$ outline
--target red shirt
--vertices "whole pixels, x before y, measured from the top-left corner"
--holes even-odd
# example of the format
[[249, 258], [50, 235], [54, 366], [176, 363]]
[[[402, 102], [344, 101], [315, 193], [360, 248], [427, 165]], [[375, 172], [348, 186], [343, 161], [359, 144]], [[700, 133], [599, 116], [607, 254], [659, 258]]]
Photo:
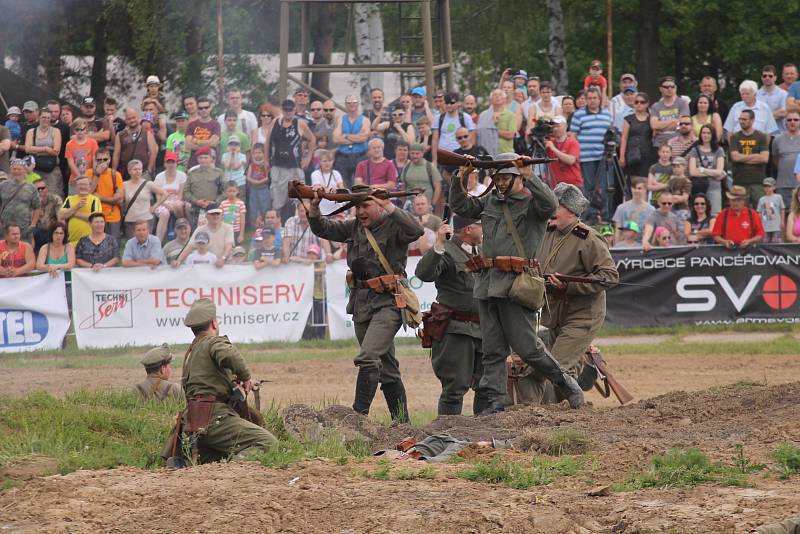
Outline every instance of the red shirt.
[[355, 177], [360, 178], [367, 185], [379, 186], [387, 184], [389, 182], [397, 182], [397, 171], [392, 160], [386, 159], [379, 163], [372, 162], [368, 159], [358, 163], [355, 173]]
[[714, 227], [712, 231], [712, 236], [718, 236], [731, 241], [738, 245], [745, 239], [750, 239], [756, 236], [765, 236], [761, 218], [757, 211], [746, 207], [738, 216], [729, 208], [725, 208], [717, 215]]
[[602, 74], [593, 79], [591, 73], [585, 77], [584, 82], [584, 89], [588, 89], [591, 85], [595, 85], [600, 86], [603, 93], [605, 93], [608, 85], [605, 78]]
[[[549, 167], [551, 182], [553, 186], [559, 183], [563, 182], [574, 185], [582, 188], [583, 182], [579, 160], [580, 152], [580, 146], [577, 140], [568, 136], [562, 143], [554, 139], [552, 141], [556, 148], [560, 151], [576, 157], [576, 161], [571, 166], [559, 161], [549, 163]], [[555, 153], [548, 149], [547, 152], [548, 157], [557, 159]]]
[[18, 268], [24, 266], [26, 263], [26, 249], [29, 245], [25, 241], [20, 241], [15, 252], [9, 252], [6, 240], [5, 239], [0, 241], [0, 266], [4, 268], [12, 267], [13, 268]]

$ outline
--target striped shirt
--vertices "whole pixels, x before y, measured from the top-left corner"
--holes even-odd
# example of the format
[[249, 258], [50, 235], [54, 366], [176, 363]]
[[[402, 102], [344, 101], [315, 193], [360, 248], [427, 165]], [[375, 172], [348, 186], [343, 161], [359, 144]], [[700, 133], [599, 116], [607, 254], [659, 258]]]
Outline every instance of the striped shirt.
[[573, 116], [570, 127], [570, 131], [576, 133], [580, 147], [580, 161], [584, 162], [601, 160], [603, 156], [603, 138], [607, 130], [612, 124], [613, 119], [609, 111], [605, 109], [601, 109], [596, 113], [591, 113], [585, 107], [576, 111]]

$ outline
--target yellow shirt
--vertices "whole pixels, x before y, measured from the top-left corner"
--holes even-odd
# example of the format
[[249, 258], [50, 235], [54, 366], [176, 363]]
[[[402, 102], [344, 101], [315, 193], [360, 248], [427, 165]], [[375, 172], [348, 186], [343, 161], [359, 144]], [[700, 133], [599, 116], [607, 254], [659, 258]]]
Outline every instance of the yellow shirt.
[[[75, 245], [82, 237], [90, 235], [91, 228], [88, 222], [77, 217], [71, 217], [68, 221], [68, 231], [69, 241]], [[102, 211], [101, 201], [94, 195], [90, 194], [86, 196], [86, 204], [77, 211], [87, 216], [93, 213]], [[64, 208], [70, 208], [80, 202], [81, 196], [76, 194], [67, 196], [62, 206]]]

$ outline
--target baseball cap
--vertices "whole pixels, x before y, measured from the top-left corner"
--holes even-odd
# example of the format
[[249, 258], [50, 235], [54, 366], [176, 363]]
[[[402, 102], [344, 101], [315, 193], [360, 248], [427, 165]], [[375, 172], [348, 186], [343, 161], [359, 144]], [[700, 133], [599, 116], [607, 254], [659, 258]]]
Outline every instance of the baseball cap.
[[590, 66], [595, 66], [602, 67], [602, 63], [599, 59], [595, 59], [591, 61]]
[[623, 89], [623, 93], [634, 93], [638, 92], [638, 90], [637, 86], [628, 86]]
[[295, 109], [295, 102], [291, 99], [286, 99], [282, 102], [281, 106], [282, 110], [288, 111], [291, 110]]
[[629, 230], [638, 233], [640, 232], [640, 228], [637, 222], [633, 221], [627, 221], [623, 226], [623, 230]]
[[176, 120], [188, 120], [189, 116], [186, 112], [181, 110], [173, 114], [173, 119]]
[[448, 104], [454, 104], [458, 102], [458, 94], [456, 93], [447, 93], [444, 97], [445, 103]]
[[191, 227], [190, 222], [185, 218], [181, 218], [177, 219], [174, 226], [175, 228], [184, 227]]
[[776, 182], [775, 178], [769, 177], [763, 178], [762, 185], [775, 187], [777, 182]]
[[413, 96], [414, 95], [425, 97], [427, 96], [427, 93], [426, 88], [422, 87], [416, 87], [411, 90], [410, 94]]
[[151, 85], [153, 84], [160, 85], [160, 79], [157, 77], [159, 76], [151, 75], [146, 78], [146, 85]]
[[560, 115], [556, 115], [551, 119], [553, 123], [558, 124], [566, 124], [567, 121], [564, 117]]
[[83, 106], [96, 106], [96, 104], [95, 99], [91, 96], [87, 96], [82, 99], [81, 104]]
[[196, 156], [208, 155], [210, 156], [211, 155], [211, 151], [210, 147], [206, 146], [207, 147], [202, 147], [196, 150], [195, 153]]
[[19, 107], [15, 106], [11, 106], [8, 110], [7, 112], [7, 116], [14, 115], [12, 114], [20, 115], [21, 111]]
[[237, 136], [234, 135], [230, 136], [227, 142], [228, 145], [239, 145], [241, 144], [240, 140]]
[[682, 165], [686, 165], [686, 159], [680, 156], [675, 156], [671, 161], [671, 165], [681, 164]]
[[629, 73], [624, 73], [620, 78], [621, 82], [623, 80], [629, 79], [635, 82], [636, 80], [635, 76], [633, 74]]
[[614, 235], [614, 231], [612, 227], [611, 226], [606, 224], [607, 225], [602, 225], [599, 229], [599, 231], [600, 235], [604, 237]]
[[197, 243], [201, 243], [208, 244], [210, 240], [210, 237], [208, 233], [204, 231], [201, 231], [196, 234], [195, 239], [194, 241]]
[[527, 81], [528, 77], [526, 70], [520, 69], [512, 73], [512, 79], [515, 78], [523, 78]]
[[236, 246], [232, 251], [232, 256], [246, 256], [247, 253], [245, 249], [241, 246]]
[[218, 203], [210, 203], [206, 208], [206, 214], [221, 214], [222, 210]]
[[319, 245], [312, 243], [307, 248], [306, 254], [315, 254], [320, 255], [321, 251]]
[[256, 238], [260, 237], [263, 239], [264, 237], [271, 236], [275, 236], [276, 234], [274, 229], [269, 227], [264, 227], [266, 228], [262, 228], [260, 233]]
[[38, 105], [35, 101], [26, 101], [23, 106], [22, 110], [25, 111], [36, 111], [40, 110]]
[[173, 152], [167, 152], [164, 157], [164, 162], [171, 161], [178, 161], [178, 155]]

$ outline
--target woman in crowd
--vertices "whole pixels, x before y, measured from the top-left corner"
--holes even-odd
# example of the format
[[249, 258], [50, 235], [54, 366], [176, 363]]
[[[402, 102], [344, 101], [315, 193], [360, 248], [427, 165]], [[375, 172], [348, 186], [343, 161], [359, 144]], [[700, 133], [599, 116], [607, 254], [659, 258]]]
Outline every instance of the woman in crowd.
[[[140, 160], [134, 159], [128, 163], [127, 168], [130, 179], [124, 183], [125, 201], [124, 220], [126, 237], [132, 237], [134, 233], [134, 227], [137, 222], [151, 222], [154, 213], [158, 212], [158, 225], [157, 232], [163, 232], [165, 236], [170, 214], [169, 210], [159, 210], [167, 197], [165, 190], [161, 187], [143, 178], [143, 165]], [[157, 203], [151, 206], [151, 198], [155, 194]]]
[[692, 192], [705, 192], [710, 204], [709, 215], [716, 215], [722, 208], [722, 180], [726, 179], [725, 166], [725, 152], [719, 145], [717, 136], [712, 126], [707, 124], [700, 127], [699, 144], [689, 151], [689, 176], [692, 182]]
[[251, 146], [255, 146], [255, 144], [266, 144], [266, 136], [271, 127], [274, 116], [272, 111], [273, 109], [272, 105], [268, 103], [264, 103], [259, 106], [258, 115], [257, 119], [259, 124], [257, 128], [251, 132]]
[[584, 90], [580, 90], [576, 93], [575, 104], [576, 109], [578, 109], [582, 108], [586, 106], [586, 101], [585, 92]]
[[694, 244], [713, 244], [714, 240], [712, 236], [712, 231], [714, 226], [715, 218], [709, 214], [709, 201], [707, 195], [702, 193], [695, 195], [691, 204], [691, 211], [689, 219], [684, 222], [684, 232], [686, 237], [687, 243]]
[[154, 98], [145, 98], [142, 103], [143, 118], [148, 113], [150, 114], [153, 134], [160, 149], [164, 148], [166, 144], [167, 134], [167, 128], [166, 113], [160, 102]]
[[35, 170], [37, 174], [47, 182], [49, 190], [59, 195], [63, 188], [63, 182], [58, 160], [58, 156], [62, 145], [61, 131], [51, 126], [51, 111], [45, 107], [40, 110], [38, 126], [27, 131], [25, 139], [25, 149], [26, 153], [35, 157], [36, 161]]
[[501, 85], [501, 90], [506, 94], [506, 109], [515, 114], [515, 131], [519, 130], [522, 124], [523, 118], [521, 105], [514, 97], [515, 88], [514, 83], [510, 80], [504, 80]]
[[165, 191], [166, 195], [163, 205], [158, 208], [155, 213], [159, 220], [156, 231], [156, 235], [163, 243], [167, 230], [167, 224], [161, 224], [162, 219], [166, 218], [168, 224], [170, 214], [177, 218], [187, 217], [186, 203], [182, 200], [183, 190], [187, 177], [185, 173], [178, 170], [178, 155], [172, 152], [168, 152], [164, 158], [164, 162], [165, 170], [158, 174], [153, 182]]
[[36, 267], [39, 271], [49, 272], [52, 277], [57, 277], [59, 270], [71, 270], [76, 265], [75, 250], [72, 244], [66, 240], [66, 225], [62, 222], [58, 222], [50, 231], [48, 243], [42, 246], [39, 251]]
[[697, 97], [695, 102], [697, 113], [691, 117], [693, 128], [696, 135], [699, 139], [700, 135], [701, 127], [705, 125], [710, 125], [715, 133], [717, 139], [721, 139], [723, 131], [722, 121], [719, 113], [712, 111], [712, 103], [710, 97], [704, 94], [701, 94]]
[[105, 233], [105, 219], [103, 213], [97, 212], [89, 215], [89, 222], [91, 229], [90, 235], [81, 238], [75, 248], [75, 260], [78, 267], [90, 268], [97, 272], [106, 267], [116, 266], [119, 262], [118, 252], [119, 246], [117, 239], [111, 235]]
[[793, 190], [790, 209], [786, 226], [786, 241], [792, 243], [800, 243], [800, 186], [799, 186]]
[[646, 181], [651, 163], [651, 150], [653, 131], [650, 124], [649, 101], [648, 95], [642, 91], [635, 95], [634, 106], [634, 113], [624, 117], [620, 148], [620, 165], [625, 169], [631, 180], [638, 177]]
[[414, 126], [410, 123], [404, 121], [405, 111], [400, 108], [395, 108], [391, 114], [391, 121], [379, 122], [380, 118], [376, 119], [376, 131], [381, 134], [384, 142], [384, 157], [390, 159], [394, 157], [395, 153], [395, 147], [399, 141], [404, 141], [410, 144], [415, 142], [416, 134]]

